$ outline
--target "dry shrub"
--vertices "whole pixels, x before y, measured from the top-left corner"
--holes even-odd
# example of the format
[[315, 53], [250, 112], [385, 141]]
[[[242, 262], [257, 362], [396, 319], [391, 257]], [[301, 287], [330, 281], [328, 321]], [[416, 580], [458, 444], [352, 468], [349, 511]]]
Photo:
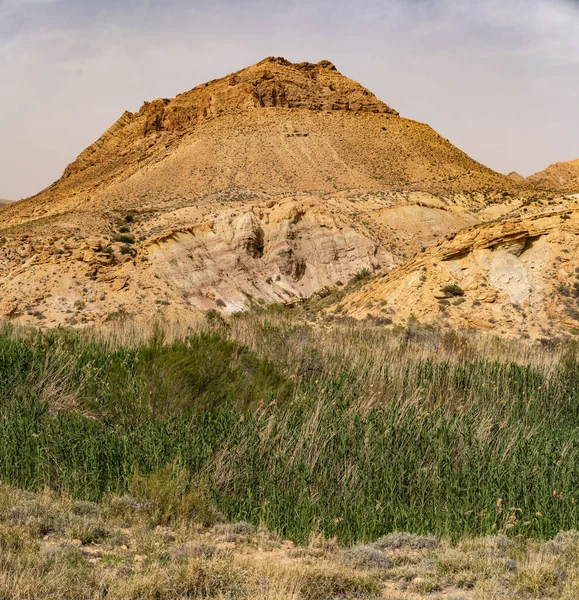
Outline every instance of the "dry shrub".
[[394, 565], [392, 560], [379, 550], [372, 546], [366, 545], [358, 545], [344, 550], [341, 554], [342, 560], [346, 563], [356, 567], [370, 569], [391, 569]]
[[535, 597], [555, 595], [561, 591], [561, 574], [555, 564], [539, 561], [530, 564], [519, 571], [516, 575], [514, 581], [515, 587], [520, 594], [529, 594]]
[[357, 575], [344, 571], [333, 570], [329, 568], [308, 568], [298, 573], [300, 596], [305, 600], [327, 600], [331, 598], [374, 598], [379, 596], [381, 591], [381, 584], [374, 578], [364, 575]]
[[247, 586], [247, 575], [239, 568], [234, 567], [227, 561], [209, 561], [196, 558], [192, 558], [185, 564], [173, 564], [166, 566], [155, 564], [145, 568], [141, 573], [134, 574], [131, 578], [118, 580], [111, 588], [108, 597], [112, 600], [178, 600], [184, 598], [213, 598], [237, 596], [243, 595], [243, 591]]
[[374, 542], [373, 546], [381, 550], [390, 549], [411, 549], [416, 550], [434, 548], [440, 547], [440, 542], [435, 536], [423, 536], [401, 532], [394, 532], [382, 537]]

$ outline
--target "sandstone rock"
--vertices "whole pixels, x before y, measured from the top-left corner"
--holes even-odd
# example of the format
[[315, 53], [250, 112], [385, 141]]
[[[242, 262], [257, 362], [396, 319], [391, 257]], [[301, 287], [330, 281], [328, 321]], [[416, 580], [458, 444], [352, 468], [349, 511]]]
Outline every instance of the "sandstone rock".
[[126, 287], [127, 284], [129, 279], [128, 277], [117, 277], [117, 278], [113, 280], [110, 286], [111, 291], [116, 292], [114, 291], [119, 291]]
[[542, 338], [547, 330], [558, 336], [576, 328], [574, 315], [578, 314], [579, 304], [573, 291], [579, 284], [579, 207], [561, 212], [539, 214], [526, 219], [519, 219], [475, 227], [458, 233], [405, 263], [382, 278], [341, 300], [348, 314], [361, 319], [370, 313], [372, 305], [381, 300], [396, 301], [399, 307], [394, 318], [395, 323], [404, 324], [411, 314], [423, 322], [440, 324], [440, 312], [438, 302], [444, 296], [436, 290], [428, 298], [414, 282], [418, 273], [422, 273], [431, 285], [442, 287], [455, 276], [458, 267], [468, 258], [468, 269], [461, 269], [463, 290], [474, 290], [457, 302], [452, 302], [446, 308], [446, 326], [506, 331], [506, 335], [529, 335]]
[[18, 310], [18, 303], [14, 300], [5, 300], [0, 303], [0, 316], [9, 318], [14, 316]]
[[[166, 305], [177, 311], [212, 310], [220, 300], [224, 311], [245, 310], [250, 299], [268, 302], [296, 302], [338, 282], [347, 282], [358, 270], [386, 273], [443, 237], [486, 220], [521, 208], [524, 201], [540, 194], [526, 184], [500, 175], [472, 160], [425, 124], [407, 120], [356, 82], [345, 77], [329, 62], [293, 64], [283, 58], [272, 58], [172, 98], [145, 103], [137, 113], [126, 112], [65, 170], [62, 179], [35, 197], [0, 208], [0, 270], [3, 297], [16, 298], [24, 306], [43, 289], [49, 292], [37, 308], [48, 314], [45, 324], [66, 323], [71, 297], [77, 297], [79, 289], [97, 300], [86, 307], [86, 320], [119, 310], [118, 293], [130, 286], [121, 303], [129, 313], [155, 314]], [[440, 265], [428, 264], [428, 290], [459, 278], [464, 290], [473, 283], [476, 269], [496, 277], [501, 299], [514, 285], [499, 267], [524, 261], [535, 233], [518, 221], [504, 228], [473, 230], [424, 253]], [[113, 256], [101, 251], [121, 228], [121, 219], [133, 240], [131, 253], [120, 255], [120, 241]], [[517, 265], [517, 297], [531, 298], [532, 279]], [[498, 244], [523, 244], [520, 255], [511, 251], [506, 259], [493, 249]], [[574, 236], [574, 220], [556, 217], [568, 236]], [[502, 200], [504, 191], [520, 194], [509, 209]], [[408, 292], [399, 288], [398, 306], [407, 306]], [[440, 304], [429, 295], [420, 309]], [[477, 260], [460, 261], [473, 253]]]

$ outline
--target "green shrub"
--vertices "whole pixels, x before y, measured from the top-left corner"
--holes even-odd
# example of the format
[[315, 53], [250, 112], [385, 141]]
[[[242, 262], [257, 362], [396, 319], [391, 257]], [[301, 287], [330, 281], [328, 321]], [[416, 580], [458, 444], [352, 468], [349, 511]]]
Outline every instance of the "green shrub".
[[129, 494], [138, 502], [138, 513], [145, 516], [148, 522], [154, 525], [166, 525], [182, 521], [201, 523], [206, 526], [213, 525], [219, 518], [219, 514], [208, 499], [206, 489], [201, 486], [192, 486], [190, 472], [174, 463], [161, 468], [146, 476], [135, 474], [128, 485]]
[[463, 289], [457, 284], [449, 284], [442, 287], [442, 292], [443, 292], [449, 296], [455, 297], [459, 297], [464, 296], [465, 293]]
[[115, 234], [117, 235], [113, 236], [113, 241], [116, 242], [127, 244], [134, 244], [135, 240], [134, 236], [129, 234]]

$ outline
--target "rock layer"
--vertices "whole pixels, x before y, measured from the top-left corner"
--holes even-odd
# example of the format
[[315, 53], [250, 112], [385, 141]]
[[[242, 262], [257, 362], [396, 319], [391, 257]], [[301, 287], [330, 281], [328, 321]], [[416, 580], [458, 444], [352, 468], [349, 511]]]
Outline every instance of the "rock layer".
[[421, 322], [445, 327], [483, 329], [502, 335], [527, 336], [538, 338], [579, 332], [579, 209], [576, 205], [568, 210], [469, 228], [441, 241], [384, 277], [369, 284], [344, 300], [344, 313], [358, 318], [385, 317], [397, 324], [406, 324], [411, 317]]

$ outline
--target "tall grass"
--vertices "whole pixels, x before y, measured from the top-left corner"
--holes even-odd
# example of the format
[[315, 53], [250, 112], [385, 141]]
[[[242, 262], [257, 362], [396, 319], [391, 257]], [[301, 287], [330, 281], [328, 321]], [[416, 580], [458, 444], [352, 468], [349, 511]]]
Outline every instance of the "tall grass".
[[136, 473], [150, 473], [172, 462], [188, 469], [194, 485], [203, 482], [221, 512], [232, 519], [259, 522], [300, 542], [316, 530], [345, 542], [371, 540], [396, 529], [451, 537], [501, 532], [547, 537], [578, 526], [579, 478], [579, 375], [574, 347], [550, 349], [485, 339], [441, 335], [418, 329], [391, 334], [365, 325], [325, 328], [300, 325], [287, 316], [262, 314], [211, 323], [167, 340], [157, 331], [141, 342], [133, 333], [48, 333], [4, 331], [0, 336], [0, 478], [34, 491], [46, 486], [94, 501], [109, 492], [124, 492]]

